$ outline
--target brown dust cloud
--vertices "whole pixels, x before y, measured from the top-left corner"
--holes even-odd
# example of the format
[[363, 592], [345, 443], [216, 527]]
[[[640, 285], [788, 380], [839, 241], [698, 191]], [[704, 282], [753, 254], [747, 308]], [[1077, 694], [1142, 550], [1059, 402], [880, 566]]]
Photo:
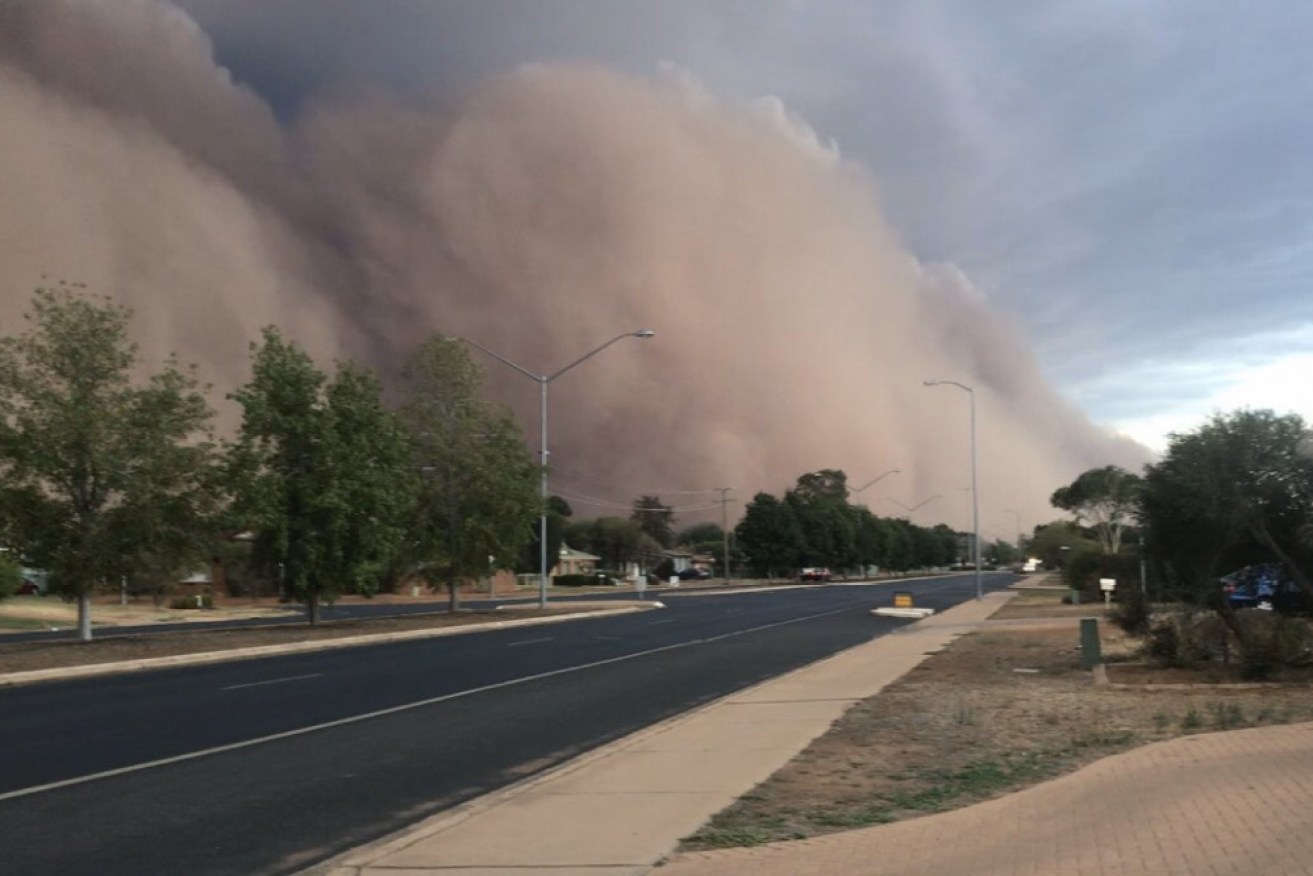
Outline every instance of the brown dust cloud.
[[[613, 513], [642, 493], [656, 493], [683, 511], [680, 522], [719, 518], [707, 490], [730, 486], [736, 514], [757, 490], [780, 494], [801, 472], [843, 468], [853, 487], [899, 469], [857, 498], [885, 516], [939, 494], [912, 517], [917, 523], [967, 527], [970, 487], [968, 396], [952, 386], [923, 387], [926, 379], [955, 380], [974, 387], [977, 408], [982, 531], [1002, 537], [1057, 516], [1046, 497], [1088, 466], [1144, 462], [1146, 450], [1093, 425], [1046, 382], [1017, 323], [991, 307], [954, 266], [918, 262], [881, 215], [877, 180], [826, 144], [777, 102], [728, 103], [676, 74], [639, 78], [588, 65], [547, 63], [522, 67], [430, 104], [364, 90], [322, 96], [285, 121], [216, 63], [210, 39], [184, 12], [156, 0], [5, 0], [0, 18], [0, 332], [18, 331], [33, 288], [57, 277], [82, 283], [135, 309], [134, 334], [148, 363], [175, 351], [216, 385], [212, 399], [230, 423], [236, 416], [223, 394], [246, 378], [249, 345], [263, 325], [274, 323], [322, 361], [358, 357], [385, 371], [418, 342], [435, 333], [472, 338], [536, 373], [551, 373], [621, 332], [653, 328], [654, 339], [622, 341], [549, 385], [553, 481], [583, 516]], [[537, 448], [538, 385], [485, 357], [489, 393], [514, 408]]]

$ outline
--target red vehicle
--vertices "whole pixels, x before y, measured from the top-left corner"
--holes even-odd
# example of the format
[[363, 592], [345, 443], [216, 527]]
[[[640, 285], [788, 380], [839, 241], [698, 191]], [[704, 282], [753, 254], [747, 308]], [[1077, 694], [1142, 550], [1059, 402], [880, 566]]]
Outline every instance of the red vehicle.
[[825, 583], [829, 582], [831, 578], [831, 573], [826, 567], [808, 567], [802, 569], [800, 573], [800, 580], [804, 582]]

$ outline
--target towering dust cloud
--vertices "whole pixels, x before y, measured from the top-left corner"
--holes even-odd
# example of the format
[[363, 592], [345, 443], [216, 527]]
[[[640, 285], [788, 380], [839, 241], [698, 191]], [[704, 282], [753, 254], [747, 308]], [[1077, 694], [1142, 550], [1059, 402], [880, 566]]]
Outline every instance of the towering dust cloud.
[[[872, 181], [774, 103], [727, 105], [681, 80], [640, 80], [593, 67], [551, 64], [521, 68], [441, 106], [404, 105], [380, 96], [323, 98], [286, 125], [215, 63], [207, 36], [179, 10], [152, 0], [10, 0], [0, 8], [0, 328], [10, 334], [42, 276], [80, 281], [135, 308], [137, 338], [148, 358], [176, 351], [225, 391], [245, 378], [248, 345], [263, 324], [275, 323], [322, 359], [357, 356], [385, 368], [413, 344], [434, 333], [470, 337], [538, 373], [550, 373], [620, 332], [652, 327], [656, 339], [622, 342], [550, 385], [551, 444], [560, 484], [625, 502], [640, 494], [732, 486], [741, 503], [758, 490], [781, 491], [804, 471], [842, 467], [856, 485], [896, 467], [879, 492], [908, 505], [941, 493], [916, 519], [964, 527], [969, 483], [968, 398], [951, 387], [925, 388], [927, 377], [974, 385], [979, 417], [982, 529], [1011, 535], [1010, 507], [1035, 522], [1053, 517], [1046, 496], [1088, 465], [1140, 462], [1143, 449], [1100, 432], [1045, 384], [1019, 330], [987, 306], [955, 267], [917, 263], [882, 220]], [[537, 385], [489, 359], [489, 389], [519, 412], [536, 446]], [[877, 514], [899, 510], [862, 494]]]

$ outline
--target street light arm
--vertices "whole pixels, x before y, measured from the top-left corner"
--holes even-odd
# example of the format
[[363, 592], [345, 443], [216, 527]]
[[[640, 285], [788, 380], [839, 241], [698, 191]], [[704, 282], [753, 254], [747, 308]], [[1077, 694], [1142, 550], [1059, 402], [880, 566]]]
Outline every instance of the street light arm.
[[909, 510], [914, 511], [934, 500], [942, 497], [941, 495], [937, 494], [929, 497]]
[[644, 339], [652, 337], [655, 333], [650, 328], [636, 331], [623, 333], [615, 337], [551, 374], [541, 378], [542, 382], [549, 382], [553, 380], [586, 361], [624, 338], [633, 337]]
[[923, 385], [927, 386], [950, 385], [957, 387], [973, 395], [975, 390], [971, 387], [956, 381], [950, 380], [924, 380]]
[[895, 470], [885, 472], [862, 486], [852, 491], [854, 495], [861, 492], [880, 481], [887, 476], [900, 473], [900, 470]]
[[448, 337], [447, 340], [462, 342], [477, 349], [528, 377], [539, 382], [544, 382], [550, 379], [529, 370], [510, 360], [504, 356], [486, 347], [479, 343], [464, 337]]

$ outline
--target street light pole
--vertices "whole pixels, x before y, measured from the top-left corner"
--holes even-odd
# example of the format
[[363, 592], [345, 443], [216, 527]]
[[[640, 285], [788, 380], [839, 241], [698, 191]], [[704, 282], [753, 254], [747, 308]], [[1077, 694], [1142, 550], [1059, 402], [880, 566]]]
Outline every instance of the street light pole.
[[1019, 512], [1014, 509], [1004, 509], [1005, 513], [1011, 513], [1014, 517], [1016, 522], [1017, 540], [1017, 549], [1019, 554], [1023, 553], [1022, 539], [1023, 535]]
[[976, 599], [981, 599], [983, 595], [981, 575], [981, 558], [979, 528], [979, 514], [976, 433], [976, 416], [974, 388], [959, 382], [947, 380], [923, 380], [924, 386], [952, 385], [968, 393], [970, 400], [970, 446], [971, 450], [973, 547], [975, 574]]
[[655, 332], [648, 328], [618, 335], [551, 374], [538, 374], [525, 368], [496, 352], [468, 338], [454, 337], [450, 339], [465, 343], [479, 350], [538, 383], [540, 387], [540, 490], [542, 506], [539, 531], [540, 546], [539, 609], [546, 608], [549, 571], [547, 560], [548, 501], [549, 497], [548, 472], [548, 435], [547, 390], [549, 383], [624, 338], [633, 337], [644, 339], [653, 337]]

